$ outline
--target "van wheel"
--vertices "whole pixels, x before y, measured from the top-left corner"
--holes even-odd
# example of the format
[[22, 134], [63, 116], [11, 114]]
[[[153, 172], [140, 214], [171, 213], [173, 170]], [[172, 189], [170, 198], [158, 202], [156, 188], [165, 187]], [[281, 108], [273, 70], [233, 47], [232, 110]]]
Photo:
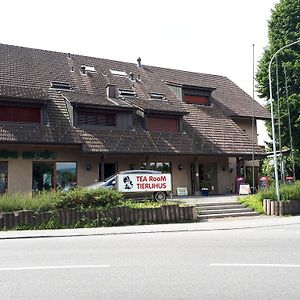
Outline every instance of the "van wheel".
[[166, 193], [164, 192], [160, 192], [162, 191], [154, 193], [154, 200], [157, 201], [165, 201], [166, 199]]

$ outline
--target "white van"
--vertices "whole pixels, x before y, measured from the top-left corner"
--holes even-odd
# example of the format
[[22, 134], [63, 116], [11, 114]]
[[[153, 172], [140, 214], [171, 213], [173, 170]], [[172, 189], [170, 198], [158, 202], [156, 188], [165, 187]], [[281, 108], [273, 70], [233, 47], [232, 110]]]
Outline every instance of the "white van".
[[148, 195], [152, 196], [153, 199], [157, 201], [162, 201], [166, 200], [167, 196], [172, 190], [171, 178], [171, 174], [161, 173], [160, 171], [146, 170], [127, 170], [113, 175], [109, 177], [102, 182], [98, 182], [86, 187], [94, 189], [100, 188], [111, 189], [115, 189], [125, 194], [126, 198], [132, 197], [133, 198], [137, 198], [144, 197]]

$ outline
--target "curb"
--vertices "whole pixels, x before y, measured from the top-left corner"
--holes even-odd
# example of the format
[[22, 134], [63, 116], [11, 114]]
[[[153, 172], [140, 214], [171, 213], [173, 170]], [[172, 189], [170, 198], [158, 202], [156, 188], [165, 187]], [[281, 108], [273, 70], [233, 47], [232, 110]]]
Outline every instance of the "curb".
[[[88, 232], [88, 231], [84, 233], [80, 232], [66, 233], [60, 232], [54, 233], [59, 229], [50, 230], [53, 234], [39, 234], [35, 235], [33, 230], [30, 235], [29, 232], [23, 232], [18, 235], [17, 236], [16, 231], [8, 231], [6, 235], [2, 236], [0, 231], [0, 240], [32, 239], [39, 238], [52, 238], [75, 237], [79, 237], [104, 236], [123, 235], [146, 234], [163, 233], [167, 233], [194, 232], [200, 232], [221, 231], [225, 231], [245, 229], [262, 228], [280, 227], [284, 226], [300, 225], [300, 221], [295, 222], [287, 223], [282, 222], [275, 224], [249, 224], [234, 226], [230, 226], [230, 223], [224, 224], [225, 223], [220, 224], [223, 226], [217, 226], [216, 222], [211, 224], [216, 226], [212, 226], [205, 228], [173, 228], [159, 229], [161, 228], [146, 230], [142, 230], [142, 228], [139, 230], [119, 230], [108, 232], [101, 232], [102, 227], [96, 228], [90, 228], [93, 229], [100, 230], [100, 232]], [[193, 225], [197, 223], [193, 223], [189, 223], [189, 225]], [[167, 226], [172, 224], [166, 224], [162, 226]], [[60, 229], [62, 231], [71, 229]], [[85, 230], [81, 228], [77, 231]], [[198, 223], [199, 224], [208, 224], [206, 223]], [[145, 226], [151, 226], [150, 224]]]

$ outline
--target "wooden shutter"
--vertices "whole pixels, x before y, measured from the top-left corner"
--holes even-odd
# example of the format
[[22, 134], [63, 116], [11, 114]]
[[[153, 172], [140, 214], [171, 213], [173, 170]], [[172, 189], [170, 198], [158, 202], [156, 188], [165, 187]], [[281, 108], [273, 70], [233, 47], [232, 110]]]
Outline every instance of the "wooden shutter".
[[178, 132], [179, 130], [179, 120], [178, 118], [162, 117], [154, 116], [150, 116], [148, 119], [148, 127], [149, 131], [153, 131], [170, 132]]
[[196, 104], [207, 105], [209, 104], [209, 100], [207, 96], [190, 95], [185, 95], [185, 102], [189, 104]]
[[41, 122], [41, 108], [23, 107], [5, 106], [1, 106], [0, 109], [0, 121], [15, 122], [35, 123], [40, 124]]

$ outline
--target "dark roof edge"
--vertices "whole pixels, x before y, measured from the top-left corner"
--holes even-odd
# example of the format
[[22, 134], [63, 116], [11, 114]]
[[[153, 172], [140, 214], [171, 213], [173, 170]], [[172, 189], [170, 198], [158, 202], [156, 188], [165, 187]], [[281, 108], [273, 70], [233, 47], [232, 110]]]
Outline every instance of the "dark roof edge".
[[[108, 155], [124, 155], [128, 156], [133, 155], [137, 155], [137, 154], [146, 156], [153, 155], [158, 155], [179, 156], [183, 156], [181, 155], [188, 156], [208, 156], [229, 157], [241, 157], [245, 158], [247, 157], [252, 158], [252, 154], [250, 152], [249, 154], [241, 153], [191, 153], [182, 152], [182, 153], [176, 152], [178, 153], [170, 152], [132, 152], [130, 153], [126, 152], [106, 151], [82, 151], [85, 153], [99, 155], [99, 154]], [[260, 158], [264, 158], [268, 154], [256, 153], [255, 154], [256, 159]]]
[[[250, 115], [247, 116], [243, 115], [227, 115], [232, 119], [252, 119], [252, 116]], [[257, 120], [271, 120], [271, 116], [267, 117], [258, 116], [254, 116], [254, 119]]]

